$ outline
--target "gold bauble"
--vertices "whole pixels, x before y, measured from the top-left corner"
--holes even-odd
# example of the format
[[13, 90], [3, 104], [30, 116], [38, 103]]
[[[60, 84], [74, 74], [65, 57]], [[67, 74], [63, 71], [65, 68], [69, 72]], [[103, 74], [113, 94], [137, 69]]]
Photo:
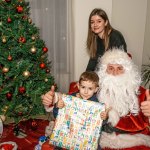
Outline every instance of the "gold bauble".
[[3, 107], [7, 110], [8, 108], [8, 106]]
[[35, 36], [32, 36], [31, 39], [34, 40], [36, 39]]
[[32, 22], [32, 19], [30, 18], [29, 17], [28, 21], [31, 25]]
[[24, 77], [29, 77], [30, 76], [30, 72], [28, 71], [24, 71], [23, 74]]
[[32, 53], [36, 53], [36, 48], [34, 47], [32, 47], [31, 50]]
[[6, 38], [4, 36], [2, 39], [3, 44], [4, 43], [6, 43]]
[[45, 82], [48, 82], [48, 80], [49, 79], [45, 78]]
[[2, 110], [5, 114], [8, 109], [8, 106], [5, 106]]
[[5, 67], [3, 67], [2, 71], [4, 72], [2, 73], [7, 73], [9, 70], [9, 68]]

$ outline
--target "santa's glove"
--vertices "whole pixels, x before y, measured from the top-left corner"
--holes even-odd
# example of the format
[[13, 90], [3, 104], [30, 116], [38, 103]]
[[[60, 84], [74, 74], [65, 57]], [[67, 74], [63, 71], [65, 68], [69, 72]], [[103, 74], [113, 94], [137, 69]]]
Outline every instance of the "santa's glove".
[[113, 127], [116, 126], [120, 119], [118, 112], [114, 109], [111, 109], [108, 113], [108, 122], [109, 124], [110, 122]]

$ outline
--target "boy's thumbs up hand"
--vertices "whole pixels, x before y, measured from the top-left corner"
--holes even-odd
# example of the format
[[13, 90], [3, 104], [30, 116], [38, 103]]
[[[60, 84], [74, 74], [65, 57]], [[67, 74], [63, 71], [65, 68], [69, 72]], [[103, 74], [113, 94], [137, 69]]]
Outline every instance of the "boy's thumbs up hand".
[[45, 106], [49, 106], [54, 104], [55, 88], [55, 86], [51, 86], [51, 87], [50, 91], [46, 93], [46, 94], [41, 96], [42, 100], [42, 102]]

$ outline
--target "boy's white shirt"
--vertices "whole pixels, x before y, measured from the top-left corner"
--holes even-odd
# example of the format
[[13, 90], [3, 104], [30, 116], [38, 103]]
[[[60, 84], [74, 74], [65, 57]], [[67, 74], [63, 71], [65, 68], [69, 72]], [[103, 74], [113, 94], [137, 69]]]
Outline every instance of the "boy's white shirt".
[[49, 107], [50, 106], [44, 106], [46, 111], [49, 112], [51, 112], [53, 110], [54, 106], [54, 104], [56, 104], [61, 97], [63, 95], [59, 92], [55, 92], [54, 100], [53, 105]]

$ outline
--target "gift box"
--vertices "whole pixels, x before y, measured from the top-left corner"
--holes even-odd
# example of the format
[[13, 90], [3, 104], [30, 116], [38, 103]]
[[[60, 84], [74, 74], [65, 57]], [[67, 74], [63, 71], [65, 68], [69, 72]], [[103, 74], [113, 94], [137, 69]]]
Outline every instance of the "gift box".
[[83, 149], [89, 150], [93, 150], [97, 149], [98, 144], [98, 140], [100, 136], [102, 124], [102, 119], [101, 121], [100, 113], [105, 110], [105, 108], [104, 104], [88, 100], [84, 100], [73, 96], [67, 95], [63, 95], [62, 98], [66, 106], [59, 110], [58, 114], [52, 134], [51, 134], [49, 143], [53, 145], [71, 150], [85, 150]]

